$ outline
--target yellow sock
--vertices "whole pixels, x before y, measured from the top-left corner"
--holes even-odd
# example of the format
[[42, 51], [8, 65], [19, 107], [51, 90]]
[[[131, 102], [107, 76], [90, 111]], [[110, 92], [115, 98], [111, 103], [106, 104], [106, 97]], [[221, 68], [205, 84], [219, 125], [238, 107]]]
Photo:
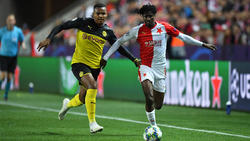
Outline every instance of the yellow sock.
[[78, 94], [74, 96], [75, 97], [71, 99], [67, 106], [68, 108], [75, 107], [79, 106], [83, 104], [80, 100], [79, 98], [79, 94]]
[[88, 115], [89, 123], [95, 122], [95, 117], [96, 105], [96, 101], [97, 89], [88, 89], [86, 94], [85, 103], [86, 108]]

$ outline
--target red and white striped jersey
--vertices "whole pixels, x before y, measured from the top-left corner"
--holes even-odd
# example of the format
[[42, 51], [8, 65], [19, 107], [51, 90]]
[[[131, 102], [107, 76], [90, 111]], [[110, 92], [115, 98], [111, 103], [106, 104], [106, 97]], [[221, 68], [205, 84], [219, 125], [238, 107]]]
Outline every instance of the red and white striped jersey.
[[178, 30], [169, 24], [165, 22], [160, 22], [156, 21], [155, 27], [151, 28], [147, 27], [145, 24], [142, 24], [133, 28], [127, 33], [117, 40], [103, 58], [105, 60], [107, 60], [119, 47], [121, 45], [125, 42], [132, 39], [136, 39], [140, 46], [140, 56], [142, 64], [152, 68], [156, 70], [164, 70], [164, 69], [166, 65], [166, 52], [167, 40], [169, 36], [173, 36], [178, 38], [187, 43], [195, 45], [202, 45], [202, 42], [199, 41], [189, 36], [182, 33]]
[[175, 37], [179, 35], [179, 31], [177, 29], [165, 22], [157, 22], [153, 28], [149, 28], [144, 24], [132, 29], [136, 31], [130, 31], [136, 33], [137, 33], [135, 37], [137, 38], [137, 42], [139, 43], [140, 47], [140, 55], [142, 63], [142, 65], [145, 65], [149, 67], [156, 68], [161, 67], [159, 68], [165, 67], [166, 61], [165, 54], [166, 56], [166, 49], [168, 36], [173, 36]]

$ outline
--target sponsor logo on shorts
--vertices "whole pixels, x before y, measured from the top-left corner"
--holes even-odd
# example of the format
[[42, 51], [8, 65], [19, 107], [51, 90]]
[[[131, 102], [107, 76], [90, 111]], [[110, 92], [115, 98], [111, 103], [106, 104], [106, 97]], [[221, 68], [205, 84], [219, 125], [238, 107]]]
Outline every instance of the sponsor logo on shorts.
[[80, 77], [83, 77], [84, 73], [81, 71], [79, 74]]

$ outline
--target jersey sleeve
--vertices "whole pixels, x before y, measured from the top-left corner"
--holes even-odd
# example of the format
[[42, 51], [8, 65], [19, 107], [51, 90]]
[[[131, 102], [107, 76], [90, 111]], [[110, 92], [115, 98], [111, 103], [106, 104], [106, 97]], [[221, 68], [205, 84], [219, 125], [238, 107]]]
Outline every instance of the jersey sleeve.
[[1, 43], [3, 29], [0, 28], [0, 41]]
[[[122, 55], [128, 58], [132, 61], [136, 60], [135, 59], [135, 58], [125, 47], [121, 46], [118, 48], [118, 52]], [[111, 33], [110, 38], [109, 40], [108, 40], [111, 45], [113, 45], [116, 41], [117, 39], [112, 30], [111, 31], [110, 35]]]
[[117, 38], [112, 30], [108, 30], [109, 37], [107, 38], [109, 39], [107, 39], [111, 46], [112, 45], [113, 45], [117, 39]]
[[136, 37], [135, 31], [134, 31], [135, 29], [134, 28], [132, 29], [128, 32], [122, 36], [122, 37], [115, 41], [111, 47], [108, 51], [103, 58], [104, 60], [108, 60], [108, 59], [121, 45], [127, 41], [131, 40], [131, 39]]
[[18, 36], [18, 40], [19, 42], [23, 42], [24, 40], [24, 35], [21, 29], [19, 29]]
[[203, 42], [200, 41], [193, 38], [192, 37], [182, 33], [181, 33], [176, 37], [178, 38], [185, 42], [186, 43], [193, 45], [200, 46], [202, 46]]
[[163, 24], [166, 30], [167, 34], [171, 36], [176, 37], [179, 35], [180, 31], [171, 25], [165, 22], [161, 23]]
[[83, 18], [76, 18], [74, 19], [73, 19], [57, 26], [53, 28], [51, 32], [50, 33], [47, 38], [53, 40], [53, 39], [55, 35], [63, 30], [74, 28], [80, 28], [81, 24], [83, 24], [84, 21]]

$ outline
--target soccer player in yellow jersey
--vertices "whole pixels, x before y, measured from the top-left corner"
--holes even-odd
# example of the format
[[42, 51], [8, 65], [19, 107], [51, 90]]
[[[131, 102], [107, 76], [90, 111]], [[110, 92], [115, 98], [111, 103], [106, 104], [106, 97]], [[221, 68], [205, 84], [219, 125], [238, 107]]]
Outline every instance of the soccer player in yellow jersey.
[[[46, 39], [39, 44], [38, 48], [39, 52], [42, 49], [46, 49], [53, 39], [56, 34], [63, 30], [68, 29], [74, 28], [78, 29], [77, 33], [77, 37], [75, 51], [72, 58], [72, 62], [71, 67], [72, 67], [72, 71], [75, 76], [79, 81], [80, 87], [80, 92], [75, 97], [70, 100], [66, 98], [63, 101], [63, 105], [58, 117], [62, 121], [67, 112], [70, 108], [79, 106], [85, 104], [88, 115], [90, 130], [91, 133], [99, 132], [103, 130], [102, 126], [98, 125], [95, 119], [96, 100], [97, 88], [97, 83], [96, 81], [100, 71], [100, 62], [102, 55], [104, 46], [107, 41], [112, 45], [117, 39], [112, 30], [104, 23], [107, 17], [107, 12], [105, 4], [95, 4], [94, 7], [93, 18], [87, 18], [85, 19], [81, 18], [77, 18], [59, 25], [54, 28]], [[140, 66], [140, 61], [122, 47], [120, 47], [119, 52], [123, 55], [127, 57], [134, 62], [136, 66]]]

